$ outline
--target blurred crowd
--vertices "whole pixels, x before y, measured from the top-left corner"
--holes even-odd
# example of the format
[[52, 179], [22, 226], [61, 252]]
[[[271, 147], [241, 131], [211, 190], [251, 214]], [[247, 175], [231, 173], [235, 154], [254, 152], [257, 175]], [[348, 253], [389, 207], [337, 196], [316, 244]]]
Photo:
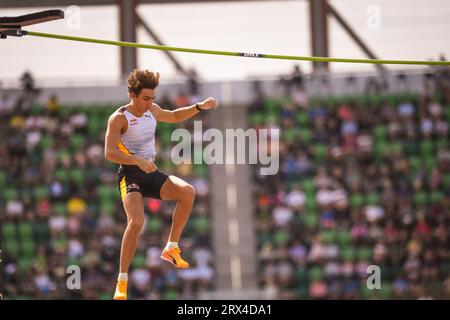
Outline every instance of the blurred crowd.
[[[254, 82], [254, 100], [248, 107], [250, 125], [257, 129], [280, 128], [280, 173], [274, 176], [261, 176], [256, 166], [254, 173], [255, 223], [260, 263], [259, 281], [261, 289], [269, 293], [268, 297], [283, 299], [411, 299], [450, 299], [450, 151], [449, 146], [450, 96], [450, 74], [448, 68], [438, 67], [425, 73], [422, 92], [404, 91], [393, 93], [376, 78], [369, 79], [365, 94], [341, 96], [309, 96], [304, 88], [308, 79], [297, 66], [291, 75], [280, 78], [281, 98], [266, 93], [258, 81]], [[40, 93], [29, 73], [22, 76], [22, 91], [13, 97], [0, 93], [0, 185], [2, 192], [1, 220], [4, 296], [8, 299], [111, 299], [117, 277], [121, 239], [126, 223], [116, 180], [117, 166], [103, 159], [103, 144], [107, 118], [121, 104], [68, 106], [60, 104], [56, 95], [51, 95], [44, 106], [35, 102]], [[145, 200], [146, 219], [130, 273], [129, 298], [134, 299], [197, 299], [199, 291], [215, 289], [214, 251], [212, 246], [210, 192], [207, 166], [184, 164], [176, 167], [170, 160], [172, 124], [157, 124], [157, 165], [162, 171], [179, 176], [193, 185], [197, 191], [193, 212], [183, 235], [181, 246], [192, 268], [177, 271], [158, 257], [168, 237], [174, 203], [150, 199]], [[192, 70], [186, 91], [181, 89], [174, 97], [162, 97], [158, 103], [170, 109], [198, 102], [199, 88], [196, 73]], [[380, 266], [382, 288], [370, 290], [366, 284], [370, 264]], [[82, 288], [73, 290], [67, 288], [68, 266], [80, 266]], [[192, 131], [193, 120], [178, 125]], [[407, 83], [405, 76], [398, 80]]]
[[[304, 80], [297, 68], [291, 77], [282, 78], [283, 96], [278, 98], [266, 95], [257, 82], [254, 87], [255, 99], [248, 111], [253, 128], [280, 128], [280, 173], [274, 176], [260, 176], [256, 167], [254, 177], [255, 214], [260, 264], [260, 287], [282, 299], [450, 299], [450, 155], [449, 132], [450, 110], [450, 72], [447, 68], [438, 67], [423, 75], [423, 92], [404, 92], [392, 93], [382, 89], [370, 92], [363, 95], [308, 97], [304, 89]], [[365, 282], [371, 274], [369, 265], [380, 267], [380, 288], [370, 290]]]

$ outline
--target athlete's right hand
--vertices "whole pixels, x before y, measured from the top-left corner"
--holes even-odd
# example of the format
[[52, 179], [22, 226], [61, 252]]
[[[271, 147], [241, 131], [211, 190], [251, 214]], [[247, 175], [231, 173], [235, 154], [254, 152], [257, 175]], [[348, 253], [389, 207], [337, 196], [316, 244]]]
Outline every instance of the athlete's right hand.
[[152, 161], [144, 159], [139, 157], [135, 157], [135, 162], [138, 167], [143, 171], [146, 173], [150, 173], [157, 170], [157, 168], [156, 166]]

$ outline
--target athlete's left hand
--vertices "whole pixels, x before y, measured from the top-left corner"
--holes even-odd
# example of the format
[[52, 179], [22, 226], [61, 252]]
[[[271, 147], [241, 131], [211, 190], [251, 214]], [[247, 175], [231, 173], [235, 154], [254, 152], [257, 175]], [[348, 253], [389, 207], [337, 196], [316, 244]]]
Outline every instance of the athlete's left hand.
[[210, 110], [208, 109], [216, 110], [219, 105], [218, 101], [214, 98], [210, 97], [206, 99], [203, 102], [199, 103], [199, 108], [203, 110]]

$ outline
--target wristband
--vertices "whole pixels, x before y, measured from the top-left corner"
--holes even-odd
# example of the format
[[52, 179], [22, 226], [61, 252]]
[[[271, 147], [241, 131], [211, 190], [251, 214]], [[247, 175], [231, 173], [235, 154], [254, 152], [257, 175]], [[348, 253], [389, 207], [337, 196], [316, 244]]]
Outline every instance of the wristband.
[[198, 102], [195, 106], [197, 110], [201, 112], [203, 109], [200, 109], [198, 105]]

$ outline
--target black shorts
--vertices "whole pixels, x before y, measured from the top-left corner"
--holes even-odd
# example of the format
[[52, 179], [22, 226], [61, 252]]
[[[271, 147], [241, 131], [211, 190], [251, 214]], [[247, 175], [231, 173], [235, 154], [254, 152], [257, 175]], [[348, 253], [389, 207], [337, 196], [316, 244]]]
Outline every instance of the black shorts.
[[168, 175], [158, 170], [147, 174], [143, 171], [137, 166], [133, 165], [120, 165], [118, 172], [118, 185], [121, 196], [122, 202], [127, 193], [133, 192], [140, 192], [143, 197], [147, 197], [161, 199], [160, 193], [162, 186], [168, 177]]

